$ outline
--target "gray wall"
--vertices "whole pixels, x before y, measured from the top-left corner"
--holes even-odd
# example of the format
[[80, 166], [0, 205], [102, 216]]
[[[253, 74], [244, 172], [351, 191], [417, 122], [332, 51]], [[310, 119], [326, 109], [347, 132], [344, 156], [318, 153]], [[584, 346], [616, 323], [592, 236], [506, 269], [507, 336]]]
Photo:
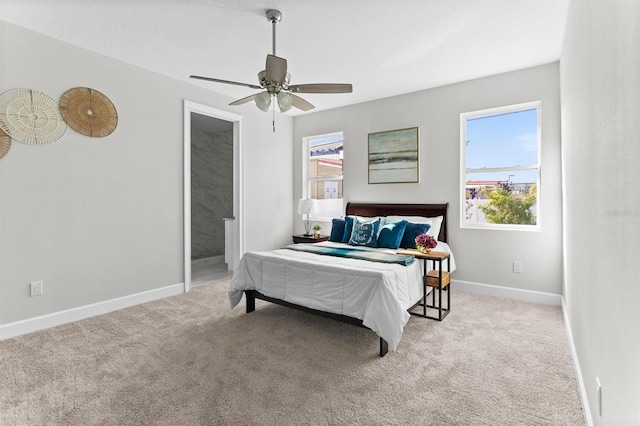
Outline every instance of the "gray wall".
[[[302, 158], [301, 141], [302, 137], [344, 130], [344, 187], [345, 201], [370, 201], [400, 203], [450, 203], [449, 220], [450, 243], [454, 251], [458, 268], [455, 274], [457, 280], [561, 294], [562, 258], [559, 75], [558, 63], [547, 65], [323, 112], [297, 117], [294, 121], [294, 159]], [[541, 100], [542, 120], [541, 232], [467, 229], [460, 229], [460, 113], [526, 102]], [[367, 178], [367, 133], [402, 128], [420, 126], [420, 183], [404, 184], [369, 185]], [[299, 160], [294, 162], [294, 193], [297, 199], [301, 193], [302, 172]], [[523, 262], [523, 274], [515, 274], [511, 271], [514, 259]], [[299, 232], [304, 228], [299, 215], [295, 215], [295, 227]], [[323, 228], [329, 230], [331, 224], [325, 224]]]
[[192, 218], [191, 227], [191, 258], [194, 260], [224, 255], [225, 245], [225, 226], [223, 218], [233, 216], [233, 123], [214, 118], [192, 113], [191, 124], [191, 214]]
[[[29, 88], [44, 92], [56, 99], [69, 88], [80, 86], [95, 88], [108, 96], [118, 109], [119, 123], [114, 133], [102, 139], [89, 138], [70, 130], [60, 141], [44, 146], [32, 146], [13, 141], [11, 151], [0, 162], [0, 324], [6, 324], [184, 282], [183, 254], [183, 100], [187, 100], [244, 115], [242, 200], [246, 217], [243, 232], [246, 250], [274, 248], [290, 241], [292, 217], [292, 189], [290, 185], [270, 185], [266, 192], [264, 182], [289, 182], [292, 174], [292, 118], [277, 115], [277, 133], [272, 133], [270, 116], [250, 104], [229, 108], [230, 99], [192, 84], [177, 81], [0, 21], [0, 92], [16, 88]], [[28, 282], [44, 280], [44, 295], [29, 297]], [[276, 170], [268, 165], [280, 163]], [[269, 218], [269, 226], [264, 226], [265, 218]]]
[[[640, 425], [640, 264], [637, 259], [640, 252], [640, 193], [637, 188], [640, 177], [640, 54], [640, 2], [615, 0], [606, 2], [574, 1], [570, 6], [561, 60], [562, 130], [563, 149], [565, 233], [566, 237], [564, 298], [592, 417], [596, 425]], [[602, 417], [597, 411], [596, 376], [602, 386]]]

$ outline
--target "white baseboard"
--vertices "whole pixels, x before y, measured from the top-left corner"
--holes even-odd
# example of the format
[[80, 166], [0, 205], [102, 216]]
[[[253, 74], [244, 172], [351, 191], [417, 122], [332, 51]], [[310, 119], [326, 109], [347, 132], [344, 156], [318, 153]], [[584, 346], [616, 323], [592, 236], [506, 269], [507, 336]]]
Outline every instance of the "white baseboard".
[[454, 291], [458, 290], [481, 294], [507, 298], [511, 299], [543, 304], [558, 306], [562, 305], [562, 295], [536, 291], [505, 287], [466, 281], [454, 280], [452, 278], [451, 282], [454, 287]]
[[578, 384], [578, 388], [582, 406], [584, 419], [586, 426], [593, 426], [593, 418], [592, 418], [584, 381], [580, 366], [579, 361], [572, 334], [571, 328], [565, 303], [564, 298], [562, 300], [562, 310], [570, 348], [574, 369]]
[[180, 283], [157, 289], [147, 291], [114, 299], [83, 306], [3, 325], [0, 325], [0, 340], [11, 338], [37, 331], [103, 314], [163, 298], [184, 293], [184, 284]]

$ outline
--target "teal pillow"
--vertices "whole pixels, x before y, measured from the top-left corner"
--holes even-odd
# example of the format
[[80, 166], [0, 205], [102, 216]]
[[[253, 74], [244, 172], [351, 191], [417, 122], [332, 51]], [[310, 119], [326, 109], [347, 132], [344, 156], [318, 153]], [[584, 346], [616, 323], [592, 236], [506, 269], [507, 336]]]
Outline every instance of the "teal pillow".
[[353, 227], [353, 224], [355, 220], [355, 216], [348, 216], [345, 218], [345, 222], [344, 231], [340, 242], [344, 243], [348, 243], [350, 239]]
[[335, 218], [332, 221], [332, 227], [331, 232], [329, 237], [329, 241], [336, 242], [342, 242], [342, 239], [346, 223], [345, 219]]
[[426, 233], [431, 227], [431, 224], [416, 223], [408, 222], [403, 236], [399, 247], [405, 248], [409, 248], [416, 249], [415, 238], [419, 235]]
[[408, 223], [406, 220], [402, 220], [402, 221], [390, 223], [383, 226], [379, 234], [377, 243], [378, 247], [382, 247], [394, 249], [398, 249], [403, 237]]
[[377, 247], [377, 236], [380, 223], [380, 218], [370, 221], [365, 221], [353, 220], [353, 227], [348, 244], [353, 245], [357, 245], [371, 247]]

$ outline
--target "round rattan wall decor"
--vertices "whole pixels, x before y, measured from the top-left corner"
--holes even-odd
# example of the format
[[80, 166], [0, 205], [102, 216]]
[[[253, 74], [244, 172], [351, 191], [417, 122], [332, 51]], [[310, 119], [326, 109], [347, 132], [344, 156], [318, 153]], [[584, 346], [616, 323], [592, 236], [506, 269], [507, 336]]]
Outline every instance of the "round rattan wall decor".
[[6, 156], [11, 146], [11, 138], [4, 131], [0, 129], [0, 159], [1, 159]]
[[66, 91], [61, 97], [59, 105], [60, 113], [69, 126], [76, 131], [84, 135], [92, 137], [103, 137], [109, 135], [115, 130], [118, 120], [117, 112], [113, 104], [108, 97], [96, 90], [84, 87], [76, 87]]
[[56, 141], [65, 134], [67, 126], [59, 112], [57, 101], [44, 93], [29, 89], [15, 89], [3, 93], [0, 97], [0, 127], [12, 138], [20, 142], [31, 144], [46, 144]]

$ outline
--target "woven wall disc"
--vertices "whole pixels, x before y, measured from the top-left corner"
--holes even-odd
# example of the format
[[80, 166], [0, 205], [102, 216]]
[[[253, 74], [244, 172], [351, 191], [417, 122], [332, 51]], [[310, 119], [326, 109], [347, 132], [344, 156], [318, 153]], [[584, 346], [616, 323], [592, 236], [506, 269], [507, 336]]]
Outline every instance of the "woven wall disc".
[[59, 107], [61, 115], [70, 127], [80, 133], [92, 137], [103, 137], [109, 135], [115, 130], [118, 120], [116, 109], [108, 97], [96, 90], [84, 87], [76, 87], [66, 91], [61, 97]]
[[58, 104], [55, 100], [44, 93], [29, 89], [15, 89], [3, 93], [0, 97], [0, 128], [17, 141], [29, 144], [47, 144], [57, 140], [66, 133], [67, 126], [58, 110]]
[[0, 159], [2, 159], [8, 152], [10, 148], [11, 144], [11, 138], [4, 131], [0, 129]]

